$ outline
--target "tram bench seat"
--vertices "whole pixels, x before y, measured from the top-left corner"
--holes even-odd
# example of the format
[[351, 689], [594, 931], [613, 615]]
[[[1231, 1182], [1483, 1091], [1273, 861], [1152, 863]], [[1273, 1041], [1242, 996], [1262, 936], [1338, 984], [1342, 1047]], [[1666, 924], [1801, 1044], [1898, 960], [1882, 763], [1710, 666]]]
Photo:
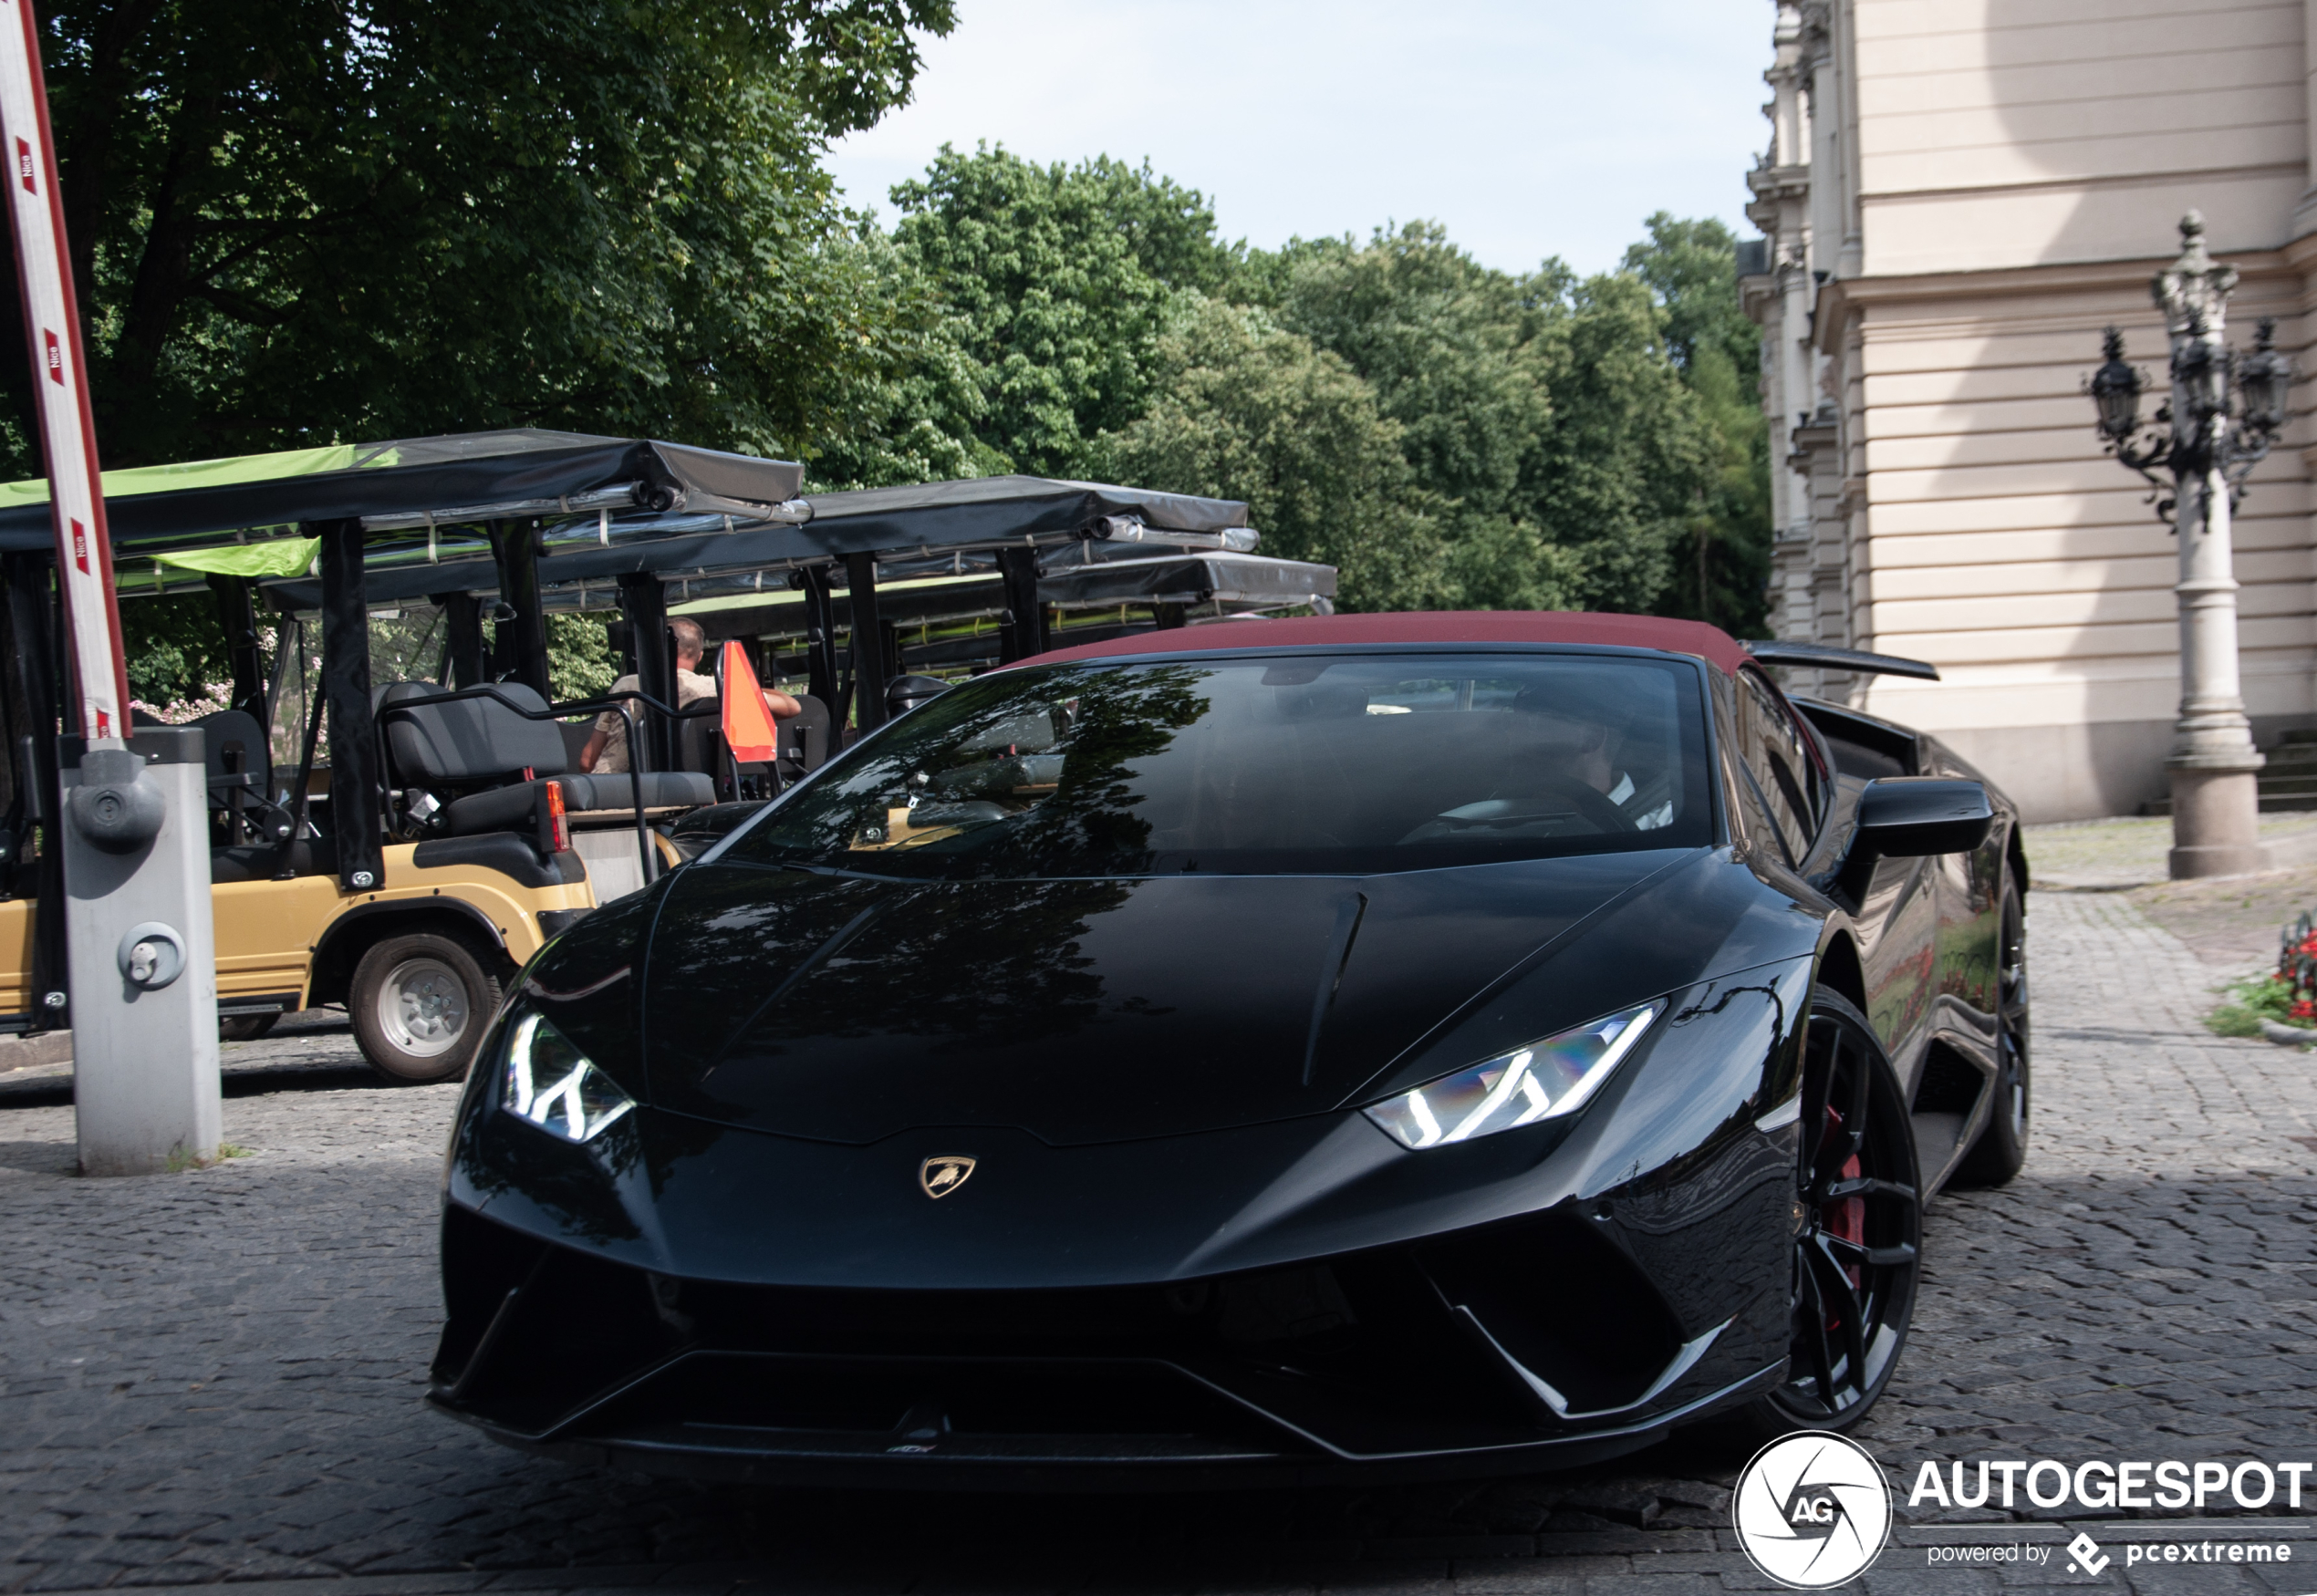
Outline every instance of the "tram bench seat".
[[[549, 779], [562, 786], [566, 818], [581, 817], [581, 823], [633, 824], [633, 790], [629, 776], [623, 774], [565, 774], [494, 788], [453, 800], [441, 812], [444, 829], [450, 835], [466, 835], [487, 831], [525, 829], [535, 823], [537, 787]], [[714, 802], [710, 777], [691, 772], [647, 772], [640, 774], [646, 813], [692, 808]]]
[[[618, 821], [634, 822], [634, 787], [626, 774], [587, 774], [571, 772], [569, 743], [559, 722], [527, 718], [488, 698], [434, 703], [444, 690], [431, 682], [404, 682], [387, 687], [379, 694], [379, 711], [401, 708], [383, 720], [393, 785], [432, 792], [444, 802], [431, 829], [452, 836], [526, 829], [535, 824], [539, 787], [548, 780], [561, 783], [566, 815], [617, 811]], [[710, 778], [692, 772], [649, 772], [641, 774], [643, 805], [647, 812], [691, 808], [715, 801]], [[535, 691], [507, 682], [499, 690], [527, 710], [546, 708]]]

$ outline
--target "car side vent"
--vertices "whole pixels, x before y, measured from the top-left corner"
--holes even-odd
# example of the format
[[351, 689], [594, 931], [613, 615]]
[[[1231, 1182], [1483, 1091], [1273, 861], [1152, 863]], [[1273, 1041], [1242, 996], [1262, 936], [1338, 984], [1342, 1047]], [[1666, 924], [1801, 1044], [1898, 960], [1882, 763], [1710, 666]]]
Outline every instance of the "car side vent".
[[1331, 1270], [1324, 1265], [1221, 1279], [1213, 1283], [1218, 1300], [1217, 1333], [1227, 1343], [1262, 1343], [1308, 1337], [1353, 1325], [1356, 1317]]
[[1988, 1078], [1948, 1047], [1934, 1045], [1929, 1051], [1915, 1093], [1912, 1112], [1916, 1114], [1970, 1114]]
[[1553, 1386], [1574, 1413], [1619, 1409], [1641, 1400], [1685, 1349], [1675, 1317], [1636, 1267], [1605, 1239], [1570, 1218], [1548, 1216], [1467, 1232], [1424, 1245], [1418, 1259], [1450, 1307], [1467, 1313], [1498, 1351]]

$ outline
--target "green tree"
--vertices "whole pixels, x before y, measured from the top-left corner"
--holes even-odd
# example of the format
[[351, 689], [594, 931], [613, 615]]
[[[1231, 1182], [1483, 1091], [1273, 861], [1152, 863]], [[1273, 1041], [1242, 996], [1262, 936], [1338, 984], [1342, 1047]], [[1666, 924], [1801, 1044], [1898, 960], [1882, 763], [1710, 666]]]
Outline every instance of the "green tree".
[[1449, 586], [1459, 602], [1477, 607], [1588, 607], [1641, 611], [1654, 606], [1671, 575], [1673, 551], [1710, 481], [1710, 461], [1698, 401], [1684, 389], [1665, 341], [1664, 316], [1636, 281], [1609, 275], [1581, 282], [1556, 262], [1520, 278], [1484, 267], [1449, 242], [1436, 223], [1378, 232], [1365, 247], [1345, 240], [1300, 241], [1272, 255], [1253, 255], [1237, 281], [1243, 293], [1276, 306], [1282, 323], [1341, 358], [1376, 389], [1381, 411], [1400, 425], [1403, 453], [1418, 488], [1439, 502]]
[[[906, 96], [919, 61], [909, 29], [947, 31], [951, 0], [676, 0], [644, 7], [607, 0], [535, 0], [519, 6], [419, 5], [405, 0], [257, 0], [220, 7], [177, 0], [64, 0], [45, 20], [52, 101], [104, 456], [118, 466], [317, 442], [518, 425], [671, 435], [753, 451], [804, 453], [843, 427], [854, 387], [875, 375], [895, 307], [815, 163], [827, 136], [870, 123]], [[0, 377], [22, 397], [26, 366], [13, 320], [0, 336]], [[16, 471], [35, 463], [20, 421], [10, 442]]]
[[156, 709], [199, 700], [217, 682], [231, 681], [232, 668], [226, 640], [213, 596], [204, 590], [173, 595], [128, 597], [119, 605], [126, 667], [132, 700]]
[[1578, 283], [1549, 271], [1535, 281], [1552, 285], [1538, 296], [1565, 352], [1551, 382], [1556, 424], [1543, 437], [1535, 484], [1537, 514], [1546, 540], [1578, 564], [1574, 586], [1588, 607], [1631, 612], [1660, 610], [1698, 507], [1714, 482], [1711, 439], [1699, 403], [1672, 366], [1662, 338], [1663, 317], [1642, 284], [1630, 276], [1605, 275]]
[[[975, 401], [971, 436], [982, 471], [1064, 475], [1081, 470], [1091, 440], [1139, 416], [1148, 400], [1158, 338], [1169, 325], [1179, 293], [1220, 287], [1231, 271], [1236, 253], [1214, 240], [1212, 213], [1200, 193], [1107, 157], [1071, 166], [1037, 166], [999, 147], [964, 155], [945, 145], [923, 180], [896, 186], [891, 197], [902, 212], [896, 233], [904, 256], [925, 274], [944, 306]], [[969, 407], [946, 402], [943, 410], [956, 414]]]
[[601, 615], [558, 613], [545, 617], [550, 689], [555, 700], [566, 701], [598, 696], [608, 691], [619, 675], [618, 662], [610, 649], [607, 629]]
[[1668, 347], [1713, 433], [1716, 481], [1692, 518], [1687, 566], [1669, 586], [1663, 602], [1668, 612], [1710, 621], [1742, 637], [1765, 635], [1772, 528], [1770, 510], [1768, 429], [1759, 397], [1760, 330], [1744, 315], [1738, 292], [1734, 237], [1724, 224], [1712, 219], [1683, 221], [1660, 212], [1648, 218], [1649, 241], [1628, 249], [1623, 268], [1644, 282], [1666, 314]]
[[1439, 534], [1404, 458], [1400, 426], [1379, 413], [1375, 391], [1341, 359], [1283, 328], [1265, 311], [1199, 298], [1158, 341], [1152, 378], [1158, 394], [1146, 413], [1098, 442], [1091, 462], [1101, 476], [1169, 491], [1245, 500], [1267, 554], [1333, 564], [1340, 570], [1339, 605], [1350, 609], [1399, 609], [1437, 604], [1444, 596]]
[[877, 295], [882, 302], [859, 318], [882, 333], [835, 373], [834, 405], [844, 423], [819, 438], [808, 454], [808, 486], [815, 491], [870, 487], [983, 475], [1006, 467], [977, 437], [991, 407], [982, 389], [980, 368], [959, 344], [957, 322], [944, 311], [933, 283], [887, 235], [868, 225], [849, 235], [841, 247], [858, 254], [852, 277], [863, 293]]

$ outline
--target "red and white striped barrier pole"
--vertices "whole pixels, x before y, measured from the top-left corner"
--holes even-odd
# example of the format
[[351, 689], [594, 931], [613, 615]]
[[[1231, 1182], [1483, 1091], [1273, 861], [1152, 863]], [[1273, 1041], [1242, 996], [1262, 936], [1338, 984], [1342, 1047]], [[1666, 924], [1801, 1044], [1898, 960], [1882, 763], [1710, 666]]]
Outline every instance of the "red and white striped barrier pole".
[[45, 814], [42, 847], [61, 852], [66, 902], [37, 904], [36, 913], [64, 915], [79, 1165], [84, 1175], [151, 1174], [214, 1157], [222, 1127], [203, 732], [195, 727], [130, 732], [124, 656], [81, 337], [31, 0], [0, 0], [0, 134], [24, 319], [48, 473], [68, 665], [68, 740], [60, 760], [65, 813]]
[[79, 730], [93, 743], [126, 737], [129, 694], [85, 363], [41, 65], [37, 24], [29, 0], [0, 0], [0, 135], [7, 155], [7, 186], [27, 349], [31, 356], [52, 499], [52, 517]]

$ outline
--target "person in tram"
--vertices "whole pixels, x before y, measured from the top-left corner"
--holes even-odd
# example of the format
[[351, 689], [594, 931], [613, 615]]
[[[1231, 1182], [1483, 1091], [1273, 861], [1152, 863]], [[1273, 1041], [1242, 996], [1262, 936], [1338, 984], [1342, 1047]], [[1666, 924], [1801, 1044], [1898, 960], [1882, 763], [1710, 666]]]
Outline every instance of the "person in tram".
[[[717, 698], [719, 688], [714, 679], [698, 671], [706, 649], [704, 633], [698, 622], [689, 617], [677, 617], [668, 624], [676, 649], [677, 709], [681, 710], [701, 700]], [[581, 771], [588, 773], [624, 774], [629, 770], [625, 723], [618, 713], [608, 710], [599, 715], [580, 757]], [[801, 713], [801, 705], [791, 696], [776, 689], [762, 689], [765, 705], [775, 720], [785, 720]], [[639, 677], [630, 673], [616, 679], [608, 696], [619, 697], [640, 692]]]

